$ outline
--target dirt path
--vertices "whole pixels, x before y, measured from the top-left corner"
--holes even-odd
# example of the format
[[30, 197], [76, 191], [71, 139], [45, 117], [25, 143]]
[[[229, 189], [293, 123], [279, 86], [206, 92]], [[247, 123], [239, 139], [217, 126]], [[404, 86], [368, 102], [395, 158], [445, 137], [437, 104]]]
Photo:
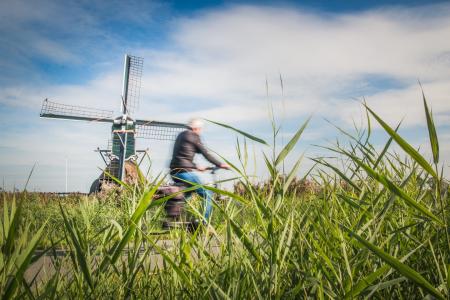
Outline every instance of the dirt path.
[[[54, 263], [56, 260], [61, 263], [61, 273], [63, 276], [67, 276], [69, 271], [73, 268], [71, 265], [72, 263], [69, 257], [70, 253], [68, 250], [57, 250], [55, 251], [46, 253], [30, 266], [27, 270], [24, 277], [27, 282], [31, 282], [34, 281], [34, 284], [38, 284], [43, 281], [45, 281], [55, 274], [57, 266]], [[150, 269], [161, 268], [163, 267], [163, 258], [154, 248], [150, 252]], [[160, 240], [155, 244], [162, 249], [169, 250], [174, 247], [175, 243], [173, 240]], [[209, 247], [211, 254], [217, 254], [219, 251], [219, 246], [217, 243], [209, 244]], [[124, 250], [122, 258], [123, 260], [127, 260], [128, 250]], [[140, 254], [143, 254], [148, 248], [141, 247]], [[43, 252], [36, 251], [37, 256]], [[195, 260], [195, 253], [192, 252], [193, 256]]]

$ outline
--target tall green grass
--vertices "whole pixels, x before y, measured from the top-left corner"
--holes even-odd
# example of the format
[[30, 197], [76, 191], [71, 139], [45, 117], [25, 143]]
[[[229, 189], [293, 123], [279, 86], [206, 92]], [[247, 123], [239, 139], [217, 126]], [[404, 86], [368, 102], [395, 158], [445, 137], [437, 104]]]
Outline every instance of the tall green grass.
[[[68, 250], [66, 257], [54, 255], [52, 272], [34, 280], [24, 279], [24, 272], [31, 263], [32, 255], [47, 227], [33, 230], [34, 234], [28, 234], [28, 223], [33, 221], [21, 214], [22, 200], [16, 209], [14, 201], [4, 201], [1, 240], [1, 293], [4, 298], [55, 298], [193, 299], [263, 299], [336, 298], [340, 299], [379, 298], [431, 298], [444, 299], [449, 297], [449, 193], [440, 165], [438, 140], [432, 115], [424, 95], [423, 100], [433, 161], [429, 161], [402, 137], [369, 107], [365, 106], [369, 119], [378, 123], [390, 137], [381, 150], [371, 143], [371, 123], [354, 134], [342, 130], [350, 138], [345, 148], [341, 143], [326, 147], [335, 158], [315, 157], [316, 167], [308, 173], [308, 182], [314, 182], [315, 188], [304, 193], [295, 193], [305, 181], [296, 179], [297, 172], [302, 166], [302, 155], [289, 170], [283, 170], [283, 162], [291, 155], [307, 126], [309, 120], [301, 123], [298, 130], [287, 143], [278, 148], [276, 144], [279, 129], [273, 121], [273, 143], [223, 124], [215, 123], [241, 134], [245, 140], [237, 143], [237, 165], [229, 162], [237, 176], [240, 188], [239, 192], [226, 191], [210, 186], [204, 186], [229, 200], [216, 202], [212, 224], [191, 234], [179, 229], [163, 235], [156, 235], [163, 213], [162, 205], [169, 197], [153, 200], [153, 195], [162, 178], [150, 182], [142, 181], [139, 187], [126, 186], [118, 204], [124, 212], [123, 220], [111, 219], [92, 231], [86, 223], [90, 222], [87, 206], [72, 211], [62, 204], [59, 210], [63, 240], [49, 247], [49, 252], [62, 245]], [[258, 185], [247, 171], [248, 159], [247, 139], [266, 145], [265, 164], [271, 180], [265, 185]], [[401, 149], [399, 153], [392, 148], [394, 142]]]

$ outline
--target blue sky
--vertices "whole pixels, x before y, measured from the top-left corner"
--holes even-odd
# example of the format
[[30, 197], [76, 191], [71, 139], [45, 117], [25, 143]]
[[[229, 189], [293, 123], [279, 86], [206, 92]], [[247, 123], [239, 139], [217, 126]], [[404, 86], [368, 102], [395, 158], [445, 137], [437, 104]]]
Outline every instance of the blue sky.
[[[304, 151], [311, 157], [319, 152], [312, 144], [325, 144], [340, 134], [324, 120], [329, 120], [345, 128], [352, 128], [353, 120], [364, 125], [361, 107], [355, 99], [365, 98], [380, 115], [394, 125], [404, 117], [402, 132], [416, 146], [428, 152], [420, 90], [416, 80], [421, 80], [436, 117], [443, 158], [448, 160], [450, 151], [450, 40], [450, 6], [447, 2], [409, 1], [199, 1], [165, 2], [151, 1], [1, 1], [0, 6], [0, 76], [0, 124], [4, 130], [0, 134], [0, 180], [9, 189], [22, 186], [33, 164], [38, 163], [29, 189], [48, 191], [64, 191], [65, 161], [69, 162], [69, 190], [86, 191], [102, 164], [99, 156], [91, 150], [106, 144], [109, 132], [107, 125], [49, 120], [42, 120], [38, 116], [42, 99], [47, 98], [63, 103], [118, 110], [119, 106], [123, 54], [128, 53], [144, 57], [141, 106], [137, 116], [142, 118], [183, 122], [197, 116], [228, 123], [268, 138], [268, 102], [272, 102], [286, 138], [312, 113], [313, 118], [303, 141], [292, 158]], [[209, 125], [205, 137], [209, 147], [234, 160], [234, 135]], [[138, 146], [151, 149], [155, 172], [166, 169], [170, 153], [170, 144], [142, 140]], [[385, 136], [377, 129], [374, 139], [382, 145]], [[279, 79], [281, 73], [285, 87], [282, 94]], [[266, 78], [270, 96], [266, 96]], [[257, 173], [263, 175], [262, 168], [258, 167]]]

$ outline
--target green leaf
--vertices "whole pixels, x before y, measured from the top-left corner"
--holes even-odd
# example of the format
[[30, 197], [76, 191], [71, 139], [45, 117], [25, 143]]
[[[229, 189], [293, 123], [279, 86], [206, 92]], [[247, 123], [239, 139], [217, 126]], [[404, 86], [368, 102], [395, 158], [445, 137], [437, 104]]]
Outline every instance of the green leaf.
[[447, 290], [449, 290], [450, 292], [450, 263], [447, 263]]
[[[389, 147], [392, 142], [393, 138], [391, 136], [388, 141], [385, 145], [382, 151], [378, 157], [376, 161], [373, 166], [374, 169], [376, 169], [376, 168], [381, 161], [385, 154], [386, 154]], [[401, 124], [401, 121], [397, 126], [395, 130], [395, 132], [397, 132]]]
[[18, 286], [19, 282], [21, 282], [26, 271], [32, 260], [33, 255], [35, 250], [42, 235], [44, 228], [46, 224], [44, 223], [40, 229], [33, 236], [26, 249], [20, 255], [17, 260], [18, 268], [12, 280], [10, 280], [5, 288], [5, 291], [1, 299], [12, 299]]
[[[179, 180], [189, 184], [190, 185], [192, 186], [187, 189], [183, 189], [182, 191], [172, 194], [175, 195], [180, 193], [184, 193], [189, 191], [193, 191], [199, 188], [203, 188], [207, 190], [209, 190], [215, 193], [227, 196], [244, 204], [248, 205], [249, 203], [246, 199], [239, 195], [235, 193], [231, 192], [221, 189], [201, 184], [194, 183], [189, 181], [185, 180], [179, 178]], [[169, 199], [174, 196], [170, 195], [169, 194], [168, 199]]]
[[299, 158], [289, 173], [283, 186], [283, 193], [285, 194], [296, 175], [299, 168], [304, 155], [304, 152]]
[[110, 173], [103, 169], [99, 168], [105, 174], [114, 181], [121, 186], [125, 187], [128, 190], [132, 192], [133, 190], [133, 188], [123, 181], [117, 178]]
[[100, 265], [95, 272], [97, 274], [102, 272], [106, 269], [109, 264], [114, 265], [121, 255], [123, 250], [128, 243], [132, 238], [137, 228], [137, 224], [144, 214], [147, 209], [153, 204], [157, 204], [162, 203], [168, 199], [160, 199], [152, 201], [153, 196], [163, 179], [162, 179], [157, 183], [150, 189], [142, 194], [137, 207], [129, 221], [127, 230], [120, 241], [109, 251], [109, 255], [105, 255]]
[[356, 157], [348, 152], [343, 152], [366, 171], [369, 176], [376, 180], [392, 192], [401, 198], [404, 199], [407, 204], [423, 214], [429, 217], [441, 225], [444, 223], [432, 213], [424, 206], [413, 199], [405, 192], [401, 188], [391, 181], [385, 176], [378, 173], [374, 170], [365, 164]]
[[436, 130], [433, 119], [432, 114], [432, 113], [429, 109], [427, 103], [423, 90], [422, 91], [423, 101], [426, 117], [429, 136], [432, 151], [434, 164], [435, 163], [436, 165], [439, 161], [439, 145]]
[[409, 279], [430, 293], [434, 296], [439, 299], [445, 299], [441, 293], [437, 290], [421, 275], [413, 269], [396, 258], [385, 252], [381, 249], [367, 241], [348, 228], [344, 226], [341, 227], [348, 232], [351, 237], [353, 237], [365, 247], [401, 274]]
[[7, 236], [5, 244], [3, 246], [3, 251], [4, 251], [6, 255], [10, 255], [12, 253], [14, 246], [14, 241], [16, 237], [20, 236], [19, 230], [22, 219], [22, 211], [23, 207], [24, 197], [23, 197], [19, 199], [19, 202], [16, 209], [15, 206], [15, 200], [12, 205], [11, 216], [9, 219], [11, 220], [9, 225], [8, 228]]
[[244, 204], [248, 205], [249, 203], [246, 199], [239, 195], [225, 190], [212, 187], [211, 186], [201, 185], [202, 187], [215, 193], [230, 197], [231, 198], [240, 202]]
[[370, 299], [373, 294], [374, 293], [378, 291], [392, 287], [396, 285], [398, 285], [400, 288], [399, 283], [408, 280], [406, 277], [402, 276], [401, 277], [387, 281], [380, 283], [377, 284], [368, 288], [368, 291], [372, 292], [366, 297]]
[[252, 254], [255, 259], [260, 262], [262, 261], [261, 257], [257, 251], [256, 250], [253, 244], [249, 238], [238, 224], [232, 220], [225, 210], [218, 205], [214, 206], [219, 209], [223, 214], [231, 226], [232, 229], [242, 242], [247, 250], [248, 251]]
[[232, 300], [231, 299], [222, 289], [223, 288], [221, 288], [211, 279], [209, 279], [209, 280], [215, 291], [217, 291], [221, 298], [222, 299]]
[[322, 259], [322, 263], [323, 261], [333, 273], [334, 276], [336, 277], [331, 280], [341, 281], [340, 280], [339, 276], [337, 273], [330, 258], [329, 258], [325, 252], [316, 240], [312, 234], [310, 234], [310, 240], [314, 246], [317, 251], [319, 257], [320, 256]]
[[431, 166], [419, 152], [413, 148], [410, 144], [399, 135], [376, 114], [369, 107], [365, 106], [367, 109], [391, 137], [396, 141], [398, 145], [420, 165], [425, 170], [431, 175], [436, 178], [438, 178], [436, 173]]
[[113, 254], [111, 258], [111, 262], [113, 265], [122, 254], [122, 251], [127, 244], [131, 239], [133, 235], [136, 230], [137, 225], [139, 221], [142, 217], [147, 209], [151, 201], [153, 196], [160, 184], [159, 182], [151, 189], [145, 192], [141, 197], [137, 207], [132, 216], [129, 222], [129, 225], [123, 237], [115, 249]]
[[297, 143], [302, 134], [309, 122], [311, 118], [311, 115], [305, 122], [298, 130], [292, 138], [279, 153], [274, 163], [275, 166], [279, 165], [285, 158], [294, 147]]
[[166, 251], [157, 246], [151, 239], [146, 239], [149, 241], [151, 241], [152, 245], [157, 252], [161, 255], [166, 262], [168, 262], [173, 269], [181, 278], [184, 282], [190, 285], [191, 285], [191, 283], [186, 273], [176, 264], [174, 260], [169, 257], [166, 253]]
[[343, 194], [336, 194], [336, 196], [340, 199], [344, 200], [346, 203], [355, 208], [359, 209], [363, 209], [358, 203], [353, 200], [355, 199], [347, 195]]
[[276, 175], [276, 170], [269, 160], [264, 152], [263, 153], [263, 157], [268, 170], [269, 170], [269, 172], [271, 176], [271, 178], [274, 178]]
[[83, 247], [82, 247], [78, 232], [73, 228], [76, 226], [73, 222], [69, 221], [65, 212], [60, 203], [60, 208], [64, 223], [66, 229], [69, 234], [71, 240], [75, 247], [76, 257], [78, 264], [80, 267], [83, 275], [86, 281], [91, 289], [92, 291], [94, 288], [94, 284], [92, 278], [91, 273], [88, 262], [84, 253]]
[[369, 286], [377, 279], [388, 271], [391, 267], [388, 265], [383, 265], [383, 266], [379, 268], [362, 279], [354, 286], [353, 287], [350, 292], [349, 292], [345, 295], [344, 299], [353, 299], [357, 296]]
[[[7, 238], [8, 233], [10, 224], [8, 204], [6, 200], [4, 200], [3, 203], [3, 211], [2, 230], [2, 236], [0, 235], [3, 238], [1, 239]], [[14, 214], [15, 202], [15, 198], [13, 198], [12, 203], [11, 212], [12, 216]]]
[[26, 189], [30, 180], [36, 165], [36, 163], [35, 163], [32, 168], [29, 174], [26, 182], [24, 187], [24, 191], [26, 191]]
[[341, 171], [337, 168], [333, 166], [324, 160], [322, 159], [317, 159], [313, 158], [312, 160], [327, 167], [331, 169], [338, 174], [341, 178], [355, 189], [359, 194], [361, 191], [361, 189], [350, 179]]
[[228, 125], [210, 120], [206, 119], [205, 120], [212, 123], [234, 131], [252, 140], [265, 145], [268, 145], [268, 143], [262, 139], [245, 132]]
[[261, 260], [262, 260], [260, 256], [253, 245], [253, 244], [245, 233], [240, 226], [227, 216], [228, 220], [230, 223], [233, 230], [236, 234], [242, 241], [244, 245], [257, 261], [261, 262]]
[[[367, 124], [368, 131], [367, 134], [366, 143], [368, 142], [371, 135], [372, 130], [371, 125], [370, 117], [368, 112], [366, 108], [365, 114], [366, 112]], [[366, 103], [365, 99], [364, 98], [364, 103]]]
[[[369, 153], [371, 157], [372, 156], [374, 155], [373, 151], [368, 148], [367, 148], [366, 144], [363, 144], [361, 141], [361, 137], [357, 138], [340, 127], [325, 119], [328, 123], [334, 127], [343, 134], [348, 137], [352, 140], [356, 142], [368, 155]], [[370, 132], [371, 130], [369, 128], [369, 132], [367, 136], [366, 141], [365, 143], [367, 143], [368, 139], [370, 136]], [[370, 119], [368, 116], [367, 118], [369, 121], [369, 122], [368, 126], [370, 127]], [[368, 114], [367, 110], [366, 113], [367, 114]]]

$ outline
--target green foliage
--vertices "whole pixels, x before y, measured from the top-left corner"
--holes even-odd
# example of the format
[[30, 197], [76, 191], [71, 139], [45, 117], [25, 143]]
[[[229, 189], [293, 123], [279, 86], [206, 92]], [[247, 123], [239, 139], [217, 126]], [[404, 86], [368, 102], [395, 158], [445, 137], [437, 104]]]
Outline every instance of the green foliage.
[[18, 207], [16, 209], [15, 198], [13, 198], [10, 210], [8, 204], [4, 199], [3, 204], [3, 218], [1, 223], [0, 240], [1, 251], [0, 254], [0, 292], [3, 299], [12, 299], [18, 296], [18, 290], [24, 279], [25, 272], [31, 263], [33, 255], [44, 230], [45, 223], [31, 238], [28, 233], [29, 226], [23, 225], [22, 210], [24, 198], [20, 198]]
[[[3, 208], [1, 228], [0, 287], [3, 298], [161, 299], [287, 299], [316, 298], [359, 299], [365, 298], [388, 299], [449, 298], [449, 271], [450, 246], [448, 234], [449, 202], [448, 186], [438, 170], [438, 142], [433, 120], [424, 98], [424, 104], [434, 163], [429, 162], [394, 129], [389, 126], [374, 112], [367, 107], [367, 116], [375, 119], [389, 135], [386, 145], [379, 148], [371, 143], [371, 122], [366, 131], [358, 129], [354, 135], [338, 128], [349, 140], [344, 149], [341, 142], [326, 148], [336, 156], [332, 159], [321, 157], [314, 158], [315, 166], [304, 178], [297, 178], [303, 155], [285, 172], [280, 167], [296, 146], [308, 123], [304, 122], [293, 137], [277, 151], [275, 144], [279, 130], [273, 122], [274, 142], [270, 154], [264, 153], [269, 181], [256, 183], [247, 169], [247, 142], [237, 145], [239, 164], [230, 164], [238, 177], [234, 192], [210, 186], [204, 187], [227, 199], [213, 202], [215, 206], [212, 223], [192, 233], [176, 230], [160, 235], [162, 205], [174, 195], [154, 200], [153, 195], [161, 180], [141, 180], [141, 187], [123, 186], [121, 193], [102, 197], [73, 196], [61, 198], [52, 195], [27, 193], [3, 194]], [[28, 267], [43, 254], [52, 259], [51, 267], [35, 276]], [[246, 139], [265, 144], [262, 139], [223, 124], [218, 124], [240, 134]], [[401, 155], [389, 148], [394, 140], [405, 151]], [[194, 214], [202, 215], [195, 208], [197, 199], [188, 202]], [[55, 255], [63, 249], [64, 255]]]

